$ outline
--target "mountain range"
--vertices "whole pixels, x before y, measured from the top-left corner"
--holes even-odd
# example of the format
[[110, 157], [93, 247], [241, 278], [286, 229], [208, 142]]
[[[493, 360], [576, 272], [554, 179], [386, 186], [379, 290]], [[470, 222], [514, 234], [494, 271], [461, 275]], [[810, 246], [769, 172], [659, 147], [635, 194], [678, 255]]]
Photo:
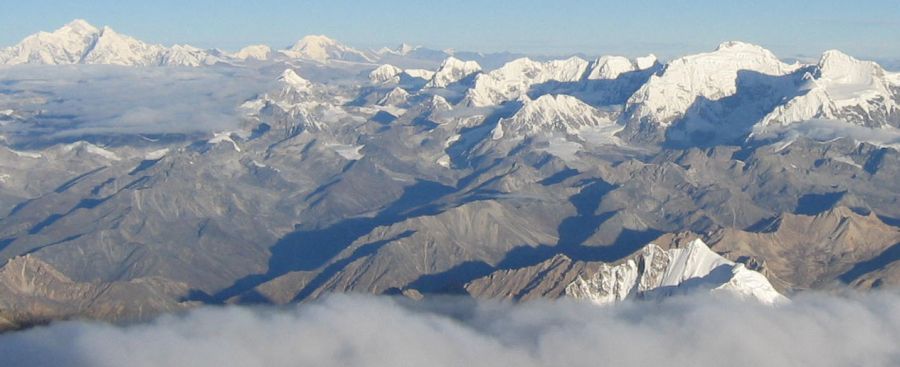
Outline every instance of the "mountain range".
[[[307, 36], [283, 51], [255, 45], [236, 53], [152, 45], [77, 20], [52, 33], [40, 33], [0, 52], [2, 82], [10, 88], [0, 99], [0, 254], [0, 321], [13, 328], [69, 316], [129, 321], [207, 303], [285, 303], [310, 300], [332, 292], [363, 292], [419, 298], [439, 294], [522, 300], [544, 297], [575, 297], [601, 304], [709, 290], [776, 304], [806, 290], [867, 289], [900, 285], [900, 75], [837, 51], [826, 51], [816, 63], [786, 63], [762, 46], [725, 41], [712, 51], [661, 62], [654, 56], [548, 60], [511, 55], [471, 56], [408, 46], [371, 52], [356, 50], [322, 36]], [[143, 76], [159, 67], [186, 73], [225, 73], [231, 78], [263, 78], [254, 96], [224, 108], [234, 120], [228, 127], [174, 134], [146, 134], [128, 130], [100, 131], [78, 110], [55, 111], [67, 98], [56, 96], [52, 80], [31, 85], [21, 64], [76, 65], [74, 70], [104, 75], [108, 68], [90, 64], [114, 64], [116, 72]], [[192, 93], [214, 99], [221, 84], [198, 86]], [[145, 106], [123, 91], [122, 102], [129, 110]], [[168, 121], [168, 115], [151, 114], [151, 125]], [[45, 65], [40, 71], [66, 73]]]

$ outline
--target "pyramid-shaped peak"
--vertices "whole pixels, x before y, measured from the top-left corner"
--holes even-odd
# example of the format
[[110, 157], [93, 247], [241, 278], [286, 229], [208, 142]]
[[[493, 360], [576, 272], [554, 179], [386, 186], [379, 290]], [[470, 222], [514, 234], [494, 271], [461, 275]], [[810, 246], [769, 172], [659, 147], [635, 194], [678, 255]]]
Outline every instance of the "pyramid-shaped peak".
[[57, 31], [68, 32], [72, 32], [81, 34], [90, 33], [95, 33], [99, 31], [99, 29], [83, 19], [75, 19], [57, 30]]
[[554, 122], [584, 126], [597, 124], [596, 118], [600, 115], [597, 110], [575, 97], [561, 94], [557, 95], [545, 94], [533, 100], [526, 99], [519, 99], [525, 105], [514, 115], [513, 119], [519, 122], [544, 124]]
[[820, 68], [824, 68], [841, 67], [849, 66], [860, 63], [861, 61], [843, 52], [838, 50], [832, 49], [824, 52], [820, 59], [818, 64]]
[[307, 80], [298, 75], [293, 69], [285, 69], [284, 71], [278, 79], [280, 81], [296, 89], [304, 89], [308, 87], [311, 83]]
[[819, 73], [819, 77], [841, 82], [861, 84], [859, 83], [871, 84], [873, 77], [881, 78], [884, 74], [883, 69], [875, 62], [859, 60], [847, 54], [837, 50], [829, 50], [824, 52], [818, 63]]

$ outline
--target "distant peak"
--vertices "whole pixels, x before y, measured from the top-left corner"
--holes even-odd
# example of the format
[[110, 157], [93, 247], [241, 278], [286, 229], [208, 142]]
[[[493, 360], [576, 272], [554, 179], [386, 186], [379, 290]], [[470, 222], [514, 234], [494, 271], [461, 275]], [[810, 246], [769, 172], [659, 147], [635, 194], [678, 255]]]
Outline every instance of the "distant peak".
[[297, 43], [298, 45], [303, 44], [309, 44], [326, 45], [337, 44], [338, 42], [324, 35], [308, 35], [301, 38]]
[[450, 56], [444, 60], [441, 65], [441, 69], [458, 68], [466, 70], [468, 72], [480, 71], [481, 69], [480, 65], [474, 61], [464, 61], [453, 56]]
[[362, 62], [373, 62], [374, 60], [363, 52], [356, 50], [326, 36], [322, 35], [307, 35], [300, 39], [291, 47], [287, 51], [289, 56], [315, 61], [323, 63], [333, 59], [338, 60]]
[[738, 41], [727, 41], [718, 45], [715, 51], [727, 51], [750, 52], [759, 52], [770, 53], [770, 51], [761, 46], [749, 43]]
[[416, 46], [406, 43], [402, 43], [402, 44], [398, 46], [397, 51], [402, 55], [406, 55], [413, 51], [421, 47], [417, 46]]
[[521, 57], [516, 59], [515, 59], [506, 63], [503, 67], [522, 66], [533, 65], [537, 63], [535, 61], [528, 57]]
[[261, 44], [257, 44], [244, 47], [234, 54], [233, 56], [239, 59], [247, 60], [249, 59], [264, 60], [268, 59], [272, 51], [270, 47], [266, 45]]
[[634, 60], [636, 65], [639, 70], [644, 70], [648, 69], [652, 67], [658, 63], [658, 59], [656, 55], [652, 53], [642, 57], [638, 57]]
[[95, 28], [94, 26], [85, 20], [78, 18], [80, 19], [75, 19], [65, 25], [67, 27], [71, 27], [76, 28], [74, 27], [89, 28]]

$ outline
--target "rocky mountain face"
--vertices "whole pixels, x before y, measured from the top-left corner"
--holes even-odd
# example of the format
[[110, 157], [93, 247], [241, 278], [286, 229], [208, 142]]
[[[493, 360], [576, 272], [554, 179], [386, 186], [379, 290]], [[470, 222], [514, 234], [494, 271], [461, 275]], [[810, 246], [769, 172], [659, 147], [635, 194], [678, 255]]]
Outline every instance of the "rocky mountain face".
[[714, 292], [723, 292], [769, 304], [788, 302], [787, 298], [780, 294], [761, 273], [749, 269], [743, 264], [730, 261], [712, 251], [702, 240], [696, 239], [680, 247], [674, 246], [666, 250], [655, 244], [650, 244], [641, 249], [638, 254], [612, 265], [603, 262], [577, 261], [562, 254], [534, 266], [497, 272], [466, 284], [466, 290], [471, 294], [482, 297], [514, 299], [519, 300], [532, 298], [566, 296], [590, 301], [602, 305], [635, 298], [644, 299], [662, 298], [676, 294], [685, 294], [702, 289]]
[[[10, 92], [0, 95], [0, 308], [0, 321], [10, 328], [57, 318], [79, 317], [130, 320], [204, 303], [284, 303], [308, 300], [332, 292], [420, 295], [453, 294], [518, 300], [570, 296], [602, 303], [700, 291], [732, 294], [772, 304], [808, 289], [892, 287], [899, 285], [900, 145], [896, 115], [900, 76], [831, 50], [816, 64], [786, 64], [762, 47], [734, 42], [722, 44], [716, 50], [663, 63], [652, 57], [632, 59], [614, 56], [543, 61], [519, 58], [493, 69], [469, 59], [407, 47], [371, 53], [354, 50], [322, 37], [307, 38], [285, 51], [253, 46], [218, 62], [161, 62], [176, 49], [145, 45], [77, 21], [54, 33], [40, 34], [0, 53], [3, 63], [166, 65], [197, 65], [196, 69], [223, 71], [248, 87], [262, 85], [253, 96], [213, 116], [234, 121], [197, 133], [136, 133], [141, 121], [131, 114], [114, 118], [128, 128], [102, 131], [78, 109], [60, 110], [67, 98], [54, 97], [52, 86], [33, 90], [17, 74], [34, 66], [5, 66]], [[146, 106], [126, 88], [110, 104], [133, 104], [145, 119], [165, 105]], [[195, 94], [218, 99], [222, 83], [198, 86]], [[95, 65], [76, 65], [88, 78], [108, 75]], [[200, 123], [203, 114], [181, 114], [184, 124]], [[440, 56], [444, 60], [424, 67], [420, 60]], [[127, 72], [145, 76], [152, 68], [141, 67]], [[184, 51], [166, 60], [189, 60]], [[243, 83], [248, 74], [266, 83]]]

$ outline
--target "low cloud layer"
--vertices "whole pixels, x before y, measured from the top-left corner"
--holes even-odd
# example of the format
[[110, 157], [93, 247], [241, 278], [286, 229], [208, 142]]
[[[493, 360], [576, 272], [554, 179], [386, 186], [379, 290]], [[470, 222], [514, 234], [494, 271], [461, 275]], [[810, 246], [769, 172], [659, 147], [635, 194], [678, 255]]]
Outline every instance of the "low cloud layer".
[[702, 296], [671, 299], [661, 303], [637, 302], [602, 308], [570, 301], [551, 301], [514, 305], [448, 299], [429, 304], [415, 304], [395, 299], [366, 296], [334, 296], [320, 302], [283, 309], [230, 307], [198, 309], [182, 316], [166, 316], [152, 323], [120, 327], [97, 323], [69, 322], [0, 336], [0, 366], [439, 366], [898, 366], [900, 360], [900, 293], [882, 293], [862, 296], [839, 297], [818, 295], [798, 297], [793, 303], [774, 308], [730, 299]]
[[858, 141], [867, 142], [881, 146], [900, 147], [900, 129], [892, 127], [880, 128], [872, 128], [856, 125], [842, 121], [817, 119], [808, 121], [792, 123], [784, 126], [768, 126], [765, 131], [756, 132], [754, 137], [764, 139], [782, 137], [790, 139], [802, 136], [821, 141], [827, 141], [842, 138], [848, 138]]
[[244, 101], [270, 88], [275, 76], [261, 74], [254, 69], [229, 67], [187, 68], [164, 67], [140, 68], [101, 65], [80, 65], [69, 67], [35, 66], [0, 67], [0, 109], [12, 109], [21, 115], [34, 117], [21, 122], [2, 126], [0, 131], [13, 136], [49, 139], [89, 135], [203, 133], [235, 128], [239, 122], [237, 107]]

